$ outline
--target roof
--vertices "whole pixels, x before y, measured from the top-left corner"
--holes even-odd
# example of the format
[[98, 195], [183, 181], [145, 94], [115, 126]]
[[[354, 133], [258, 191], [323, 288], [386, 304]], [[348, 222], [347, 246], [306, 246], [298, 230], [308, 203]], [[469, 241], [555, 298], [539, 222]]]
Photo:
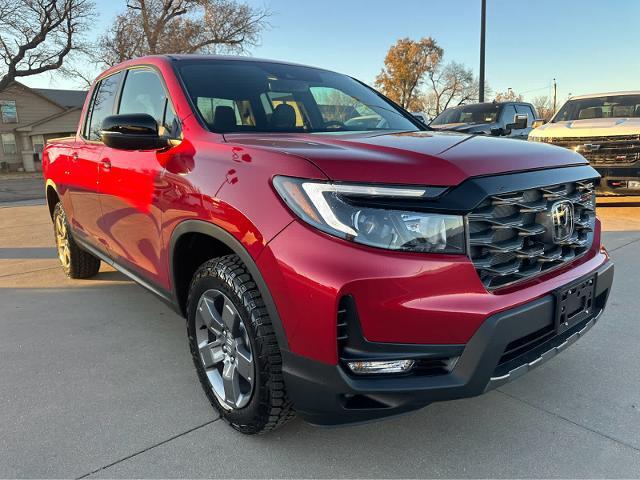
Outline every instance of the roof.
[[47, 89], [33, 88], [32, 90], [45, 97], [51, 101], [65, 108], [75, 108], [84, 106], [83, 105], [88, 91], [53, 89]]
[[611, 96], [628, 95], [640, 95], [640, 91], [616, 91], [614, 92], [610, 92], [590, 94], [581, 95], [575, 96], [571, 96], [570, 99], [586, 99], [591, 98]]

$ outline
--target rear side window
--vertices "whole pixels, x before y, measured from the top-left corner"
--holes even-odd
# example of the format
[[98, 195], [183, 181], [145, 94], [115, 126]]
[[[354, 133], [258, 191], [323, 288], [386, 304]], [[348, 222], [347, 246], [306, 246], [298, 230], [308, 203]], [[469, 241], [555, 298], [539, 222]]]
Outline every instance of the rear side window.
[[159, 134], [174, 137], [179, 136], [179, 125], [174, 110], [168, 97], [162, 81], [156, 72], [146, 68], [137, 68], [128, 71], [122, 91], [118, 114], [145, 113], [153, 117], [159, 125]]
[[114, 105], [118, 89], [122, 75], [121, 71], [104, 79], [96, 86], [95, 91], [90, 108], [87, 114], [87, 119], [83, 136], [89, 140], [100, 141], [100, 132], [104, 118], [114, 113]]

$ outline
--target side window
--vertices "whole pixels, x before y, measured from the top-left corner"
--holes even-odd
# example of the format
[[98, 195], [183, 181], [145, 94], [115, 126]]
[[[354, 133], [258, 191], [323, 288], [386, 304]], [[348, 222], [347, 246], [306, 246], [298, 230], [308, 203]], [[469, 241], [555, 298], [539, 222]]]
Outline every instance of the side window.
[[167, 135], [175, 138], [180, 135], [180, 129], [179, 122], [160, 78], [154, 71], [144, 68], [139, 68], [128, 71], [122, 91], [118, 113], [122, 114], [133, 113], [145, 113], [151, 115], [158, 123], [160, 135]]
[[123, 76], [121, 71], [102, 80], [96, 87], [92, 102], [89, 110], [87, 114], [87, 119], [85, 124], [84, 137], [90, 140], [99, 141], [102, 122], [106, 116], [113, 115], [113, 108], [121, 77]]
[[518, 114], [526, 114], [528, 118], [528, 126], [530, 127], [534, 121], [535, 120], [533, 112], [530, 106], [526, 105], [516, 105], [516, 110]]
[[505, 125], [513, 123], [515, 118], [516, 112], [516, 108], [512, 105], [508, 105], [504, 107], [502, 114], [502, 121]]

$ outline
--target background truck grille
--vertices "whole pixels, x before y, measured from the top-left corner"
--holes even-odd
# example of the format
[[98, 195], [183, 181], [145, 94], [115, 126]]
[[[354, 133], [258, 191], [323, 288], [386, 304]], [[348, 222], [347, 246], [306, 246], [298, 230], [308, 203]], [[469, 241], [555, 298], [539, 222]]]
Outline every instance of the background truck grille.
[[[595, 193], [594, 180], [584, 180], [490, 196], [468, 215], [469, 233], [469, 254], [486, 289], [494, 289], [541, 274], [572, 260], [585, 253], [592, 244], [595, 221]], [[573, 233], [567, 240], [554, 241], [551, 211], [553, 206], [560, 201], [568, 201], [573, 204], [575, 225]]]
[[551, 138], [543, 140], [554, 145], [563, 147], [578, 151], [581, 154], [593, 165], [632, 165], [640, 160], [640, 134], [632, 135], [601, 137], [585, 137]]

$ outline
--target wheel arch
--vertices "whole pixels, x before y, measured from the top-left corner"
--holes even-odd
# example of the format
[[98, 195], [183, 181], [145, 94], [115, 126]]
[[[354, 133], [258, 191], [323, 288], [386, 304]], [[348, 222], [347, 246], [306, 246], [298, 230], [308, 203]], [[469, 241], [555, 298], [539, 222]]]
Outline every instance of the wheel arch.
[[180, 268], [177, 264], [181, 257], [181, 249], [185, 248], [184, 239], [200, 236], [210, 239], [215, 243], [208, 244], [218, 247], [206, 251], [213, 253], [205, 260], [228, 254], [236, 254], [243, 262], [256, 283], [261, 294], [272, 323], [280, 349], [288, 351], [288, 341], [274, 301], [269, 289], [255, 261], [241, 243], [231, 234], [217, 225], [201, 220], [184, 220], [176, 226], [171, 235], [169, 246], [169, 267], [173, 293], [178, 312], [186, 317], [186, 299], [191, 278], [187, 280], [186, 293], [184, 287], [185, 278], [180, 277]]
[[55, 183], [51, 179], [47, 179], [45, 187], [46, 199], [51, 218], [53, 219], [53, 214], [56, 204], [61, 201]]

